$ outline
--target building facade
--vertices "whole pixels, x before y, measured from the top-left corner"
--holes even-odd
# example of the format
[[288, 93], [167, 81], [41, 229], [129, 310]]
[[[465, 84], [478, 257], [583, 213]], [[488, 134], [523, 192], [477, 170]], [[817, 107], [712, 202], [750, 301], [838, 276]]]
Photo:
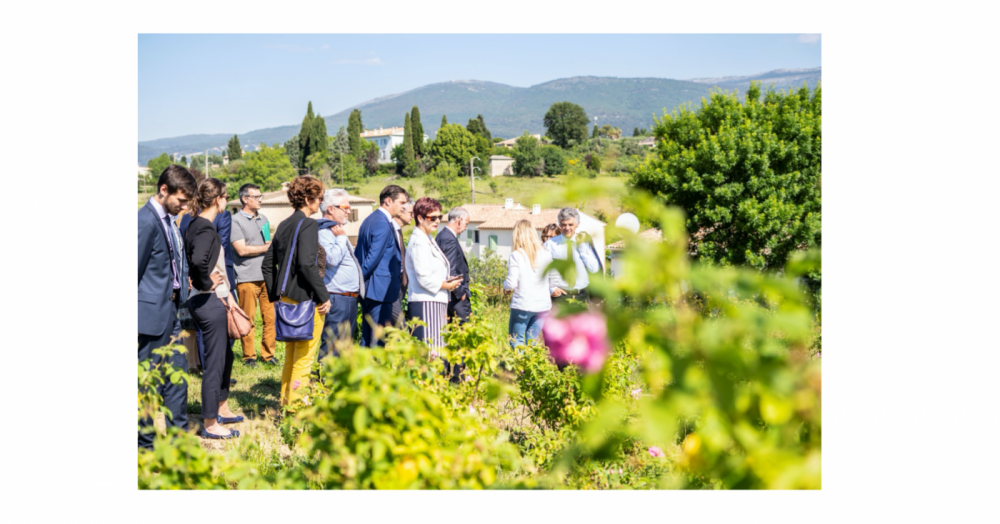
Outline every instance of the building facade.
[[[361, 137], [367, 141], [375, 143], [379, 148], [378, 162], [381, 164], [392, 162], [391, 155], [392, 150], [395, 146], [403, 143], [404, 137], [404, 127], [380, 128], [378, 129], [366, 130], [361, 133]], [[429, 138], [425, 133], [422, 140], [426, 142]]]

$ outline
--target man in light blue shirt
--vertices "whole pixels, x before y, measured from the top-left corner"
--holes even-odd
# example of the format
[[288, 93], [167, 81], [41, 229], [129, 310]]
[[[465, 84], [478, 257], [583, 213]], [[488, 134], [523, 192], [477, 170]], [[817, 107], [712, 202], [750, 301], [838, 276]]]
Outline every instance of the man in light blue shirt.
[[577, 234], [576, 230], [580, 223], [580, 214], [575, 208], [562, 208], [557, 217], [562, 234], [552, 238], [545, 242], [544, 246], [555, 260], [566, 260], [571, 251], [576, 271], [576, 279], [572, 285], [565, 281], [560, 274], [556, 276], [556, 286], [550, 288], [551, 296], [557, 300], [563, 300], [569, 298], [585, 301], [589, 299], [587, 288], [589, 284], [589, 273], [598, 273], [603, 271], [603, 267], [592, 243], [592, 239], [585, 233]]
[[330, 311], [326, 315], [318, 358], [322, 359], [331, 354], [339, 356], [334, 344], [343, 337], [352, 342], [357, 329], [357, 320], [359, 299], [364, 297], [364, 282], [359, 264], [343, 227], [347, 223], [350, 210], [349, 196], [345, 190], [337, 188], [326, 191], [320, 209], [324, 216], [319, 221], [319, 243], [325, 252], [325, 265], [324, 284], [330, 293], [331, 303]]

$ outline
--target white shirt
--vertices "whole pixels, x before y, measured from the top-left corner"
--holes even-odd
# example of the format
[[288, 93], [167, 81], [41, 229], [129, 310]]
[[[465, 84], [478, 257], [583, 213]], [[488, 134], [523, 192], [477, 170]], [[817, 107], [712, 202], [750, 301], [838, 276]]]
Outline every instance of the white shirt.
[[508, 270], [506, 278], [503, 284], [504, 289], [514, 291], [510, 308], [536, 313], [549, 311], [552, 305], [550, 292], [550, 288], [556, 286], [557, 271], [552, 270], [545, 272], [546, 267], [552, 262], [552, 257], [549, 252], [543, 249], [536, 254], [536, 267], [532, 267], [526, 254], [520, 250], [512, 252], [508, 261]]
[[[556, 283], [551, 289], [553, 292], [556, 286], [568, 291], [580, 291], [589, 285], [589, 273], [598, 273], [601, 269], [600, 263], [591, 245], [587, 243], [577, 243], [569, 240], [577, 274], [576, 281], [572, 287], [558, 273], [555, 279]], [[555, 260], [567, 260], [567, 240], [562, 234], [545, 241], [544, 246]]]

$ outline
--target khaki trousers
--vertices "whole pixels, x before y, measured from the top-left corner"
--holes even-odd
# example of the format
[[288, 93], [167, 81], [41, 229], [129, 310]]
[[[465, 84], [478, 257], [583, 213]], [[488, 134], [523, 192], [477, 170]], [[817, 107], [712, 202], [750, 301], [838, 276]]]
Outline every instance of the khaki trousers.
[[[274, 321], [274, 308], [267, 295], [267, 291], [263, 280], [253, 282], [242, 282], [237, 285], [237, 296], [240, 307], [252, 321], [255, 317], [257, 304], [259, 300], [263, 327], [262, 339], [260, 354], [264, 360], [269, 361], [274, 358], [276, 345]], [[243, 360], [247, 361], [256, 357], [255, 344], [255, 330], [251, 330], [249, 334], [241, 338], [241, 344], [243, 348]]]
[[[325, 317], [317, 311], [314, 315], [313, 338], [309, 340], [285, 342], [285, 360], [282, 372], [280, 403], [284, 407], [301, 398], [304, 390], [309, 384], [311, 368], [316, 359], [321, 340]], [[299, 303], [286, 297], [281, 297], [281, 301], [293, 304]]]

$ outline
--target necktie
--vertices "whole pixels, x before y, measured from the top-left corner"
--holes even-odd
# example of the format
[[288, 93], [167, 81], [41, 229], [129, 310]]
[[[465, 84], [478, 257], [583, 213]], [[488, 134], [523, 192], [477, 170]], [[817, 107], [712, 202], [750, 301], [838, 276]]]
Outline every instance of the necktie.
[[362, 271], [359, 263], [355, 255], [353, 246], [351, 246], [348, 240], [348, 251], [354, 262], [357, 269], [359, 280], [359, 294], [362, 299], [365, 295], [365, 285]]
[[175, 242], [173, 236], [174, 236], [169, 218], [168, 216], [164, 216], [163, 219], [166, 223], [166, 232], [170, 233], [166, 235], [168, 240], [168, 245], [170, 252], [172, 276], [173, 278], [173, 289], [179, 289], [178, 271], [176, 261], [175, 252], [176, 254]]
[[401, 230], [396, 230], [399, 245], [401, 253], [403, 272], [402, 270], [401, 280], [403, 287], [407, 286], [407, 277], [405, 269], [405, 249], [403, 243], [403, 239], [402, 235]]

